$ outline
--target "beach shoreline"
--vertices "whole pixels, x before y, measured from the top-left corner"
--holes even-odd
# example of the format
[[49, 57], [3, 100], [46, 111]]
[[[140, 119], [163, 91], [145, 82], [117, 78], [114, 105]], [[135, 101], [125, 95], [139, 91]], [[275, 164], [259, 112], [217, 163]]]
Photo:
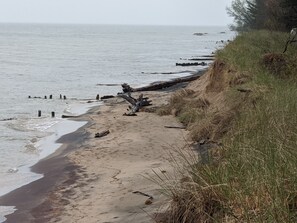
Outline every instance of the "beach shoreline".
[[[63, 177], [68, 174], [75, 170], [77, 167], [71, 164], [65, 155], [72, 149], [75, 149], [74, 144], [78, 144], [82, 142], [87, 136], [84, 131], [84, 128], [91, 124], [88, 120], [84, 118], [85, 114], [78, 116], [81, 117], [78, 121], [87, 121], [87, 124], [84, 125], [77, 130], [68, 134], [64, 135], [58, 139], [55, 143], [62, 144], [55, 152], [51, 154], [40, 160], [30, 168], [33, 173], [41, 174], [45, 175], [42, 178], [16, 189], [0, 197], [0, 202], [1, 206], [14, 206], [17, 210], [13, 213], [4, 217], [8, 219], [4, 222], [21, 222], [26, 218], [30, 223], [34, 218], [29, 211], [33, 210], [37, 206], [41, 204], [45, 197], [47, 193], [63, 180]], [[92, 107], [90, 111], [93, 109]], [[70, 143], [68, 142], [73, 141]], [[71, 145], [69, 144], [74, 143]]]
[[[139, 128], [136, 133], [142, 132], [142, 125], [133, 119], [140, 119], [147, 124], [158, 125], [163, 121], [163, 125], [173, 123], [178, 124], [174, 117], [160, 117], [153, 113], [142, 112], [136, 117], [126, 117], [122, 116], [127, 107], [127, 103], [123, 99], [116, 98], [105, 101], [104, 105], [97, 106], [75, 120], [80, 121], [87, 121], [88, 123], [76, 131], [60, 138], [57, 142], [64, 144], [55, 153], [42, 160], [32, 167], [33, 172], [45, 174], [43, 178], [22, 187], [0, 198], [1, 205], [10, 206], [16, 206], [17, 211], [10, 215], [6, 216], [7, 220], [4, 222], [24, 222], [24, 219], [29, 219], [25, 222], [69, 222], [69, 219], [64, 219], [60, 219], [62, 213], [65, 218], [65, 213], [73, 212], [71, 208], [78, 198], [84, 201], [90, 200], [90, 194], [99, 192], [95, 185], [106, 185], [103, 175], [112, 175], [107, 177], [115, 180], [120, 173], [114, 173], [114, 169], [124, 169], [127, 164], [132, 165], [127, 169], [126, 177], [142, 182], [137, 187], [128, 189], [125, 193], [127, 196], [120, 197], [125, 205], [130, 206], [131, 211], [117, 213], [116, 209], [118, 197], [111, 204], [104, 207], [107, 211], [101, 212], [100, 216], [93, 216], [93, 219], [86, 220], [86, 222], [95, 222], [95, 219], [101, 218], [105, 220], [110, 219], [112, 214], [117, 216], [112, 217], [115, 223], [117, 221], [123, 222], [125, 217], [127, 222], [131, 221], [131, 215], [134, 220], [136, 215], [139, 220], [146, 219], [142, 222], [150, 222], [151, 218], [148, 213], [157, 212], [165, 198], [157, 190], [158, 185], [154, 185], [142, 176], [148, 172], [152, 173], [152, 169], [157, 168], [168, 169], [170, 165], [168, 165], [168, 151], [163, 154], [162, 160], [157, 161], [160, 156], [160, 150], [165, 150], [165, 147], [170, 147], [170, 143], [174, 142], [173, 145], [179, 147], [183, 147], [185, 142], [185, 130], [165, 130], [174, 133], [171, 140], [164, 140], [164, 138], [154, 139], [152, 138], [145, 142], [135, 136], [130, 136], [136, 132], [127, 132], [130, 142], [125, 142], [126, 137], [121, 140], [120, 137], [126, 131], [116, 122], [121, 122]], [[90, 162], [85, 163], [79, 159], [85, 156], [94, 158], [90, 147], [96, 147], [100, 141], [105, 141], [103, 148], [108, 149], [105, 152], [108, 156], [118, 152], [119, 145], [126, 144], [125, 148], [132, 145], [133, 149], [135, 145], [134, 139], [137, 139], [137, 146], [140, 147], [148, 144], [158, 150], [156, 154], [131, 154], [134, 152], [124, 152], [129, 160], [121, 160], [117, 157], [113, 157], [113, 161], [116, 167], [112, 167], [107, 171], [102, 169], [98, 171], [99, 167], [96, 164], [96, 170], [90, 170]], [[171, 92], [157, 91], [159, 92], [142, 92], [147, 95], [153, 100], [153, 106], [158, 106], [168, 102]], [[107, 128], [113, 129], [110, 135], [116, 134], [120, 141], [115, 144], [110, 142], [109, 136], [101, 139], [94, 139], [95, 132]], [[144, 205], [148, 197], [132, 194], [136, 191], [150, 192], [156, 200], [153, 205]], [[147, 128], [142, 134], [146, 135], [151, 133], [151, 129], [156, 127], [147, 126]], [[77, 187], [89, 192], [87, 196], [77, 192]], [[119, 192], [118, 188], [108, 192], [109, 187], [108, 185], [106, 194]], [[164, 126], [158, 126], [159, 132], [164, 132]], [[83, 222], [83, 221], [71, 219], [71, 222]], [[104, 159], [100, 157], [96, 159], [100, 162]], [[151, 185], [147, 188], [143, 188], [143, 185]], [[117, 149], [111, 152], [110, 148]], [[153, 137], [158, 137], [158, 133]], [[134, 161], [130, 159], [134, 156]], [[161, 164], [167, 162], [165, 166]], [[137, 160], [133, 165], [130, 164]], [[146, 158], [150, 156], [155, 158]], [[98, 206], [98, 203], [92, 206]], [[178, 142], [175, 142], [175, 137]], [[136, 185], [134, 181], [133, 186]], [[133, 198], [131, 202], [131, 195]]]

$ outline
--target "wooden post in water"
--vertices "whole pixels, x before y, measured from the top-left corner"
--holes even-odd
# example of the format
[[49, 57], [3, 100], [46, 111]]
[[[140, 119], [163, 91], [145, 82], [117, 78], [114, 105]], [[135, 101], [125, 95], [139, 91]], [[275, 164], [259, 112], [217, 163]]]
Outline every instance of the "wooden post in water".
[[100, 99], [99, 94], [97, 94], [96, 99], [97, 100], [99, 100]]
[[60, 93], [60, 99], [62, 99], [62, 95]]
[[52, 99], [52, 95], [51, 96], [50, 94], [49, 99]]
[[41, 117], [41, 110], [38, 110], [38, 117]]
[[55, 112], [51, 112], [52, 119], [53, 118], [55, 117]]
[[44, 99], [47, 99], [47, 96], [45, 96]]
[[66, 96], [64, 94], [63, 99], [66, 100]]

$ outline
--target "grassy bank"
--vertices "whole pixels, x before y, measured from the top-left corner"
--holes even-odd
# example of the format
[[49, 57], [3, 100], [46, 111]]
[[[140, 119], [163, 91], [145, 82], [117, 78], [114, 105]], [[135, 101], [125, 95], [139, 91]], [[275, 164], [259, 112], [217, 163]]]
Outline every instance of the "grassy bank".
[[165, 221], [172, 222], [297, 222], [297, 54], [297, 46], [290, 46], [286, 53], [282, 54], [288, 34], [263, 31], [240, 34], [236, 39], [216, 54], [217, 61], [204, 79], [173, 96], [171, 103], [159, 113], [174, 113], [188, 128], [191, 132], [191, 139], [195, 141], [203, 140], [211, 142], [215, 147], [209, 150], [210, 156], [210, 161], [207, 165], [196, 162], [187, 163], [186, 167], [183, 173], [184, 179], [176, 187], [166, 187], [172, 196], [171, 208]]

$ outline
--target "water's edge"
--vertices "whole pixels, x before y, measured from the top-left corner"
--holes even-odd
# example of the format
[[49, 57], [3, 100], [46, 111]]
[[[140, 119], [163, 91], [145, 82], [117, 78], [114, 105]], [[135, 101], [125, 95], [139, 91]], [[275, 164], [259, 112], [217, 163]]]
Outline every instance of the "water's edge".
[[[22, 209], [20, 204], [25, 202], [34, 203], [32, 200], [36, 195], [36, 198], [41, 197], [41, 194], [35, 194], [33, 190], [27, 201], [23, 196], [27, 197], [29, 193], [23, 193], [23, 191], [31, 190], [31, 188], [36, 188], [35, 184], [40, 185], [40, 183], [48, 181], [44, 178], [51, 176], [49, 173], [54, 171], [57, 167], [51, 169], [46, 167], [52, 167], [54, 163], [61, 164], [60, 168], [63, 169], [63, 165], [70, 165], [65, 158], [60, 157], [68, 152], [68, 147], [74, 147], [78, 142], [86, 138], [78, 139], [78, 136], [86, 136], [84, 129], [88, 126], [92, 124], [90, 120], [84, 120], [88, 113], [99, 109], [102, 104], [97, 105], [82, 105], [79, 109], [85, 113], [78, 115], [76, 119], [63, 119], [52, 127], [54, 130], [50, 135], [43, 138], [36, 143], [41, 149], [41, 158], [35, 164], [31, 164], [31, 166], [24, 166], [28, 171], [36, 175], [35, 179], [18, 186], [0, 197], [1, 211], [4, 215], [0, 217], [0, 222], [7, 222], [5, 217], [14, 215], [15, 212]], [[59, 177], [57, 176], [57, 181], [51, 177], [51, 182], [58, 182]], [[24, 207], [27, 209], [31, 206], [27, 203]], [[63, 176], [63, 171], [58, 171]], [[66, 162], [61, 162], [64, 158]], [[19, 222], [14, 220], [10, 222]], [[68, 137], [68, 141], [64, 139]], [[51, 187], [49, 183], [47, 187]]]

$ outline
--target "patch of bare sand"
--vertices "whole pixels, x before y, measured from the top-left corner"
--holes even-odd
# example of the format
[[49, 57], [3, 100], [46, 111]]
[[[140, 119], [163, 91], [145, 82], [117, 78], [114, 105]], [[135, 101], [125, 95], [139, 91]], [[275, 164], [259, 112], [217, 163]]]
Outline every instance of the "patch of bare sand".
[[[64, 203], [62, 214], [58, 218], [52, 219], [52, 222], [67, 222], [78, 223], [86, 222], [91, 223], [100, 222], [135, 222], [139, 223], [144, 222], [153, 222], [152, 215], [160, 209], [166, 199], [159, 191], [159, 186], [152, 182], [149, 178], [155, 175], [152, 170], [164, 170], [171, 173], [173, 160], [170, 159], [169, 153], [175, 153], [177, 148], [182, 148], [185, 146], [186, 131], [179, 129], [167, 129], [163, 127], [166, 125], [178, 125], [176, 118], [169, 116], [159, 116], [153, 113], [144, 112], [140, 112], [134, 117], [127, 117], [122, 114], [126, 112], [128, 104], [121, 99], [117, 98], [112, 100], [98, 110], [88, 114], [88, 118], [95, 123], [85, 130], [91, 133], [91, 137], [84, 143], [82, 147], [69, 155], [69, 158], [83, 170], [79, 175], [79, 179], [68, 188], [64, 188], [55, 192], [56, 199], [62, 199], [67, 189], [67, 202]], [[150, 93], [144, 92], [144, 96], [149, 96], [153, 101], [154, 106], [166, 103], [170, 95], [169, 93], [161, 92], [156, 92]], [[135, 192], [136, 190], [150, 195], [154, 197], [152, 204], [146, 206], [147, 197]], [[95, 133], [110, 129], [110, 134], [101, 138], [93, 138]]]

